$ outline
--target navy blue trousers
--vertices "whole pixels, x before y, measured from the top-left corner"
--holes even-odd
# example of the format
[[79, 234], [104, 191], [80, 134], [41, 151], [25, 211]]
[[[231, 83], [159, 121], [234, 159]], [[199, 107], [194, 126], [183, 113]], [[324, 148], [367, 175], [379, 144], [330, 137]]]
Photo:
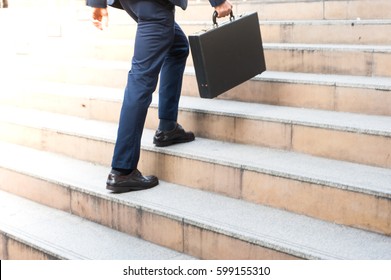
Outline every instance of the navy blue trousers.
[[131, 68], [129, 72], [120, 116], [119, 125], [112, 163], [112, 168], [129, 169], [136, 169], [140, 157], [141, 139], [142, 134], [148, 109], [152, 99], [152, 94], [156, 89], [160, 73], [159, 98], [159, 109], [158, 114], [160, 120], [177, 121], [179, 100], [181, 92], [183, 75], [187, 58], [189, 54], [189, 45], [186, 36], [174, 19], [174, 8], [172, 4], [163, 0], [158, 1], [152, 0], [120, 0], [122, 6], [137, 23], [137, 30]]

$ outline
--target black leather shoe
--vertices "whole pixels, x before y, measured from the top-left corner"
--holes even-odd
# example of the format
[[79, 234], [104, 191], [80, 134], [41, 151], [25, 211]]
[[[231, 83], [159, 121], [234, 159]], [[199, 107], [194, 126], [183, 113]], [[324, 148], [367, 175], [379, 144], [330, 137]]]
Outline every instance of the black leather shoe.
[[158, 178], [154, 176], [143, 176], [139, 170], [136, 169], [128, 175], [121, 175], [110, 173], [108, 176], [106, 188], [116, 193], [120, 193], [141, 190], [148, 189], [153, 187], [159, 184]]
[[187, 132], [183, 129], [181, 125], [177, 124], [175, 128], [175, 129], [166, 132], [158, 130], [156, 132], [153, 141], [154, 144], [159, 147], [163, 147], [175, 144], [182, 143], [190, 142], [194, 140], [195, 138], [193, 132]]

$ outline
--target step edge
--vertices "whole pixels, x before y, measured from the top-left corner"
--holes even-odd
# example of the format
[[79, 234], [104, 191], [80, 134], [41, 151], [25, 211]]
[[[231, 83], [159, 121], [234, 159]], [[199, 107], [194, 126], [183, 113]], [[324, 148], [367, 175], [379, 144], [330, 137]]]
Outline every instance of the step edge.
[[[119, 203], [133, 208], [138, 209], [186, 224], [194, 226], [230, 237], [238, 239], [242, 241], [261, 246], [301, 258], [308, 259], [342, 259], [340, 256], [319, 250], [312, 247], [304, 246], [294, 242], [272, 237], [273, 236], [243, 230], [241, 231], [231, 225], [215, 222], [218, 220], [210, 221], [204, 217], [198, 217], [189, 213], [179, 215], [176, 210], [163, 205], [157, 205], [139, 198], [128, 199], [117, 197], [114, 195], [88, 189], [58, 180], [47, 178], [33, 174], [26, 174], [22, 171], [11, 170], [37, 179], [44, 180], [62, 187], [68, 189], [96, 197], [108, 201]], [[71, 253], [66, 259], [75, 259]], [[166, 182], [160, 182], [163, 184], [175, 185]], [[305, 249], [305, 253], [300, 249]], [[83, 257], [78, 256], [78, 258], [83, 259]], [[330, 224], [330, 222], [323, 222]], [[339, 226], [346, 228], [346, 226]], [[284, 212], [282, 209], [280, 212]], [[315, 218], [310, 219], [317, 220]]]
[[[137, 208], [166, 217], [171, 219], [177, 216], [177, 220], [186, 223], [229, 236], [237, 238], [244, 241], [280, 251], [303, 258], [314, 259], [341, 259], [340, 256], [300, 244], [293, 242], [288, 242], [280, 238], [275, 238], [266, 234], [252, 232], [244, 229], [241, 231], [237, 230], [237, 227], [220, 222], [212, 221], [210, 219], [185, 212], [185, 214], [180, 215], [177, 210], [166, 206], [153, 203], [138, 197], [119, 197], [114, 194], [105, 193], [98, 191], [76, 186], [71, 183], [65, 182], [60, 183], [63, 187], [72, 189], [86, 194], [93, 195], [106, 200], [112, 201], [131, 206], [136, 205]], [[322, 222], [320, 223], [329, 225], [339, 229], [340, 228], [348, 229], [349, 227], [334, 224], [330, 222]], [[176, 188], [180, 187], [186, 189], [190, 190], [190, 188], [179, 186], [179, 185], [162, 182], [163, 185], [170, 185]], [[368, 232], [364, 230], [350, 229], [350, 231], [359, 232]], [[57, 184], [59, 180], [47, 178]], [[191, 192], [204, 192], [205, 191], [193, 190]], [[293, 214], [292, 215], [298, 217], [303, 215]], [[259, 208], [267, 208], [272, 209], [269, 207], [262, 206]], [[314, 218], [308, 218], [308, 220], [318, 220]], [[277, 210], [281, 213], [287, 211]], [[381, 236], [371, 232], [370, 234]], [[300, 249], [304, 249], [308, 252], [304, 252]], [[81, 162], [83, 161], [73, 160], [76, 162]], [[223, 197], [215, 194], [214, 196]], [[246, 205], [251, 203], [244, 202]], [[133, 202], [129, 203], [130, 199]]]
[[[179, 105], [179, 110], [183, 112], [191, 112], [219, 116], [278, 123], [289, 125], [296, 125], [315, 128], [354, 133], [383, 137], [391, 137], [391, 125], [389, 128], [385, 125], [391, 117], [387, 116], [373, 115], [366, 115], [358, 113], [333, 111], [309, 108], [302, 108], [287, 106], [274, 105], [230, 100], [214, 99], [205, 101], [205, 99], [189, 96], [182, 96]], [[117, 95], [112, 98], [108, 97], [101, 99], [101, 95], [99, 96], [95, 95], [96, 99], [115, 102], [119, 102], [123, 99]], [[242, 107], [251, 106], [252, 110], [250, 113], [245, 110], [232, 110], [233, 105]], [[158, 108], [158, 94], [155, 93], [150, 108]], [[274, 113], [269, 113], [276, 110], [288, 113], [287, 117], [279, 117]], [[91, 101], [95, 100], [94, 95], [86, 94], [82, 96], [87, 98]], [[214, 103], [216, 110], [209, 106], [203, 106]], [[26, 111], [37, 112], [40, 110], [30, 109], [25, 109]], [[380, 121], [383, 125], [375, 127]], [[9, 105], [0, 105], [3, 109]], [[319, 117], [313, 119], [314, 115]], [[87, 87], [83, 86], [84, 90]]]
[[0, 221], [0, 234], [2, 234], [7, 238], [14, 240], [34, 249], [39, 251], [56, 259], [65, 260], [69, 259], [80, 260], [89, 260], [84, 256], [80, 255], [74, 252], [70, 251], [63, 247], [57, 245], [51, 242], [42, 240], [30, 234], [26, 231], [19, 229], [18, 228], [8, 224], [6, 224]]
[[[148, 249], [150, 255], [155, 250], [160, 248], [159, 253], [164, 255], [168, 259], [184, 258], [185, 259], [194, 258], [187, 254], [152, 243], [135, 236], [128, 235], [119, 231], [114, 228], [106, 226], [79, 216], [69, 212], [47, 206], [38, 202], [10, 193], [1, 190], [0, 193], [4, 193], [9, 197], [17, 199], [21, 201], [26, 201], [30, 205], [36, 205], [42, 211], [53, 211], [60, 214], [62, 218], [67, 217], [65, 220], [65, 226], [70, 225], [73, 229], [76, 225], [72, 223], [77, 220], [83, 222], [85, 230], [90, 231], [92, 230], [88, 228], [100, 229], [104, 228], [106, 232], [106, 235], [111, 233], [121, 235], [124, 239], [132, 244], [132, 242], [139, 246], [142, 244], [146, 246], [154, 246]], [[68, 237], [60, 241], [60, 243], [55, 243], [52, 237], [43, 236], [42, 238], [36, 234], [32, 235], [27, 231], [16, 226], [11, 225], [7, 222], [0, 221], [0, 232], [5, 232], [6, 236], [9, 236], [18, 241], [40, 251], [48, 252], [53, 256], [59, 259], [80, 260], [90, 260], [94, 258], [88, 257], [88, 253], [78, 253], [74, 250], [70, 250], [65, 247], [67, 243], [72, 241], [74, 237]], [[82, 193], [87, 189], [79, 188], [74, 188], [71, 184], [58, 180], [51, 180], [48, 182], [56, 184], [65, 189], [77, 191]], [[47, 180], [42, 176], [38, 176], [30, 172], [30, 176], [29, 174], [17, 171], [12, 171], [14, 172], [28, 176], [28, 177], [40, 180]], [[96, 240], [90, 244], [96, 244]], [[133, 255], [131, 259], [136, 259]], [[81, 226], [78, 222], [77, 227]], [[103, 248], [107, 251], [109, 249]], [[161, 259], [161, 257], [155, 259]], [[107, 259], [105, 257], [101, 259]]]
[[[267, 167], [256, 164], [250, 165], [247, 163], [239, 163], [234, 159], [218, 159], [211, 156], [195, 154], [194, 151], [189, 151], [173, 148], [161, 148], [157, 147], [145, 140], [148, 134], [152, 140], [153, 130], [148, 129], [144, 129], [144, 134], [141, 145], [142, 150], [174, 156], [198, 160], [204, 162], [252, 171], [260, 172], [266, 174], [316, 184], [321, 184], [329, 186], [367, 194], [387, 198], [391, 198], [391, 190], [387, 191], [376, 190], [371, 187], [364, 188], [357, 185], [352, 185], [352, 183], [344, 183], [341, 178], [338, 183], [336, 178], [330, 179], [326, 179], [319, 174], [310, 176], [303, 176], [294, 171], [280, 170], [281, 168], [269, 166]], [[303, 158], [316, 160], [324, 164], [339, 162], [345, 164], [346, 168], [355, 167], [366, 170], [381, 170], [379, 171], [389, 170], [386, 168], [376, 167], [353, 163], [321, 158], [315, 156], [307, 155], [295, 152], [269, 148], [250, 146], [258, 151], [277, 153], [283, 153], [287, 155], [303, 157]], [[56, 131], [57, 133], [84, 138], [111, 144], [115, 143], [114, 135], [109, 138], [85, 133], [63, 130], [57, 127], [56, 128], [44, 127], [41, 123], [34, 126], [17, 122], [10, 122], [16, 125], [38, 129], [43, 129], [47, 131]], [[114, 132], [117, 126], [100, 121], [91, 121], [99, 126], [102, 123], [110, 126]], [[215, 140], [211, 140], [197, 137], [199, 141], [210, 143], [223, 143], [223, 142]], [[233, 143], [226, 143], [224, 144], [239, 148], [250, 145], [245, 145]], [[66, 118], [73, 119], [82, 122], [82, 118], [64, 116]], [[58, 115], [50, 113], [53, 116]]]

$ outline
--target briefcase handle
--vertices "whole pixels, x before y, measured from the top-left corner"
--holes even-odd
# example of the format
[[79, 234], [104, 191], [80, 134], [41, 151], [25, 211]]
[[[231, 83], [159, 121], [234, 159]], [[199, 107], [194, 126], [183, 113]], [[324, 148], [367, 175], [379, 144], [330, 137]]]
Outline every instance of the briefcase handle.
[[[216, 19], [218, 15], [217, 11], [214, 11], [212, 19], [213, 21], [213, 27], [218, 27], [217, 21]], [[235, 18], [231, 9], [230, 17], [230, 21], [233, 21]]]

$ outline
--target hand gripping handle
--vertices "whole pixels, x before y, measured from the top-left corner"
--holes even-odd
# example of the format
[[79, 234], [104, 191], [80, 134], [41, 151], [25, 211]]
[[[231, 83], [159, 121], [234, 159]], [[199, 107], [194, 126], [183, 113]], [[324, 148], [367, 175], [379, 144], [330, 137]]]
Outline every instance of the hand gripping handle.
[[[213, 27], [218, 27], [217, 20], [216, 20], [218, 15], [217, 11], [214, 11], [212, 18], [213, 22]], [[230, 21], [233, 21], [235, 18], [232, 11], [231, 10], [230, 17]]]

